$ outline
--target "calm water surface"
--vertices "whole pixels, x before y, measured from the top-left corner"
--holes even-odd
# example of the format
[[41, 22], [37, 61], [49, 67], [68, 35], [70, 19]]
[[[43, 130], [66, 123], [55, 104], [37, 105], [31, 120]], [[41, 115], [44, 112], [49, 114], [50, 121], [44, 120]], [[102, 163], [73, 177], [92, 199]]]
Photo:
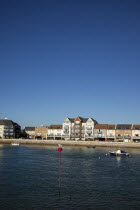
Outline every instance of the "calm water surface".
[[0, 209], [56, 209], [140, 209], [140, 149], [125, 149], [132, 155], [128, 158], [125, 157], [121, 158], [106, 156], [106, 153], [110, 150], [115, 150], [108, 148], [102, 148], [90, 149], [86, 147], [63, 147], [64, 149], [60, 157], [60, 154], [55, 146], [20, 146], [0, 145]]

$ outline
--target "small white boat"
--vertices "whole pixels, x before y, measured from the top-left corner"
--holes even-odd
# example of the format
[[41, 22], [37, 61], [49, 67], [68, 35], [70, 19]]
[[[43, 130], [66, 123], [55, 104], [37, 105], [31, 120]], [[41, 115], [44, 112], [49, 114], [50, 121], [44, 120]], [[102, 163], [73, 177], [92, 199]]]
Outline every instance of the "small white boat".
[[129, 153], [125, 151], [119, 149], [119, 151], [118, 149], [115, 153], [114, 151], [110, 152], [109, 152], [111, 156], [129, 156]]
[[21, 144], [17, 143], [11, 143], [12, 146], [19, 146]]

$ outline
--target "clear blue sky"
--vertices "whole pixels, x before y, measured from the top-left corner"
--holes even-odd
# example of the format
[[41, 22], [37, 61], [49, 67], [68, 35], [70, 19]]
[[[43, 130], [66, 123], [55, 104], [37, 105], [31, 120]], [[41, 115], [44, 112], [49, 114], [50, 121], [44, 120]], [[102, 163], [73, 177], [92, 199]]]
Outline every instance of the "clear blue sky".
[[133, 123], [140, 124], [140, 65], [140, 0], [19, 0], [1, 0], [0, 3], [0, 103], [0, 118], [6, 117], [15, 121], [23, 126], [38, 126], [42, 124], [48, 125], [62, 123], [66, 117], [74, 117], [78, 116], [87, 117], [92, 117], [100, 123]]

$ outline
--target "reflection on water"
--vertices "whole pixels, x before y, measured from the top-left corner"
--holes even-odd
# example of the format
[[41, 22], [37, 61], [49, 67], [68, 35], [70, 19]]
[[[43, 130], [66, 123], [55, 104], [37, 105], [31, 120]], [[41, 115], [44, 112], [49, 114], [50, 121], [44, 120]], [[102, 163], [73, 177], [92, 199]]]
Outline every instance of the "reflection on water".
[[140, 155], [140, 150], [136, 149], [124, 149], [131, 154], [131, 158], [121, 157], [114, 157], [106, 156], [107, 151], [118, 150], [115, 148], [103, 148], [89, 149], [86, 147], [65, 147], [64, 145], [62, 154], [57, 151], [57, 147], [53, 146], [28, 146], [12, 147], [7, 145], [0, 149], [0, 208], [5, 209], [81, 209], [106, 209], [138, 209], [140, 205], [139, 197], [140, 189], [140, 171], [139, 167]]
[[122, 157], [117, 156], [116, 158], [117, 160], [118, 166], [120, 166], [120, 162]]

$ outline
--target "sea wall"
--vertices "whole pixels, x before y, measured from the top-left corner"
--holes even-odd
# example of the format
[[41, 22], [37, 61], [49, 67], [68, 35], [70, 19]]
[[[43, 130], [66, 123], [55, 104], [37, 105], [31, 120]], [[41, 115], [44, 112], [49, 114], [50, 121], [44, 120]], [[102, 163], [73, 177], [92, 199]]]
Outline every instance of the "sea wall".
[[118, 147], [123, 148], [121, 147], [130, 148], [140, 148], [140, 143], [135, 143], [119, 142], [107, 142], [91, 141], [78, 141], [62, 140], [38, 140], [22, 139], [0, 139], [0, 144], [10, 144], [14, 142], [22, 144], [33, 144], [38, 145], [36, 144], [43, 145], [55, 145], [62, 144], [64, 147], [64, 145], [75, 146], [91, 146], [108, 147]]

